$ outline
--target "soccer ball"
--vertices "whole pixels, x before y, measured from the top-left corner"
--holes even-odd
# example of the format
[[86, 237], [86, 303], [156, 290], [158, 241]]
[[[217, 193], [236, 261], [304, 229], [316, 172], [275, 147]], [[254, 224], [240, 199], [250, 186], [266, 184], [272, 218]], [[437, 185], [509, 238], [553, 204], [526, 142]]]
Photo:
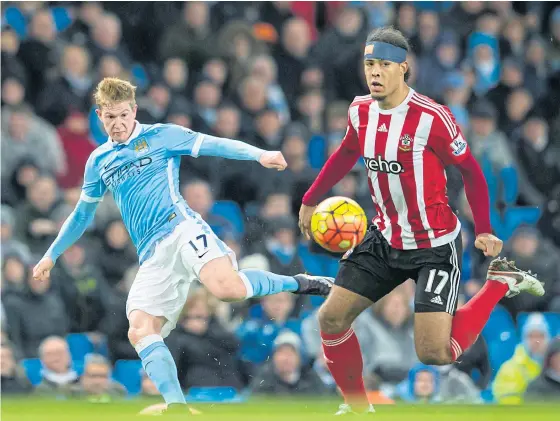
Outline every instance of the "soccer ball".
[[365, 235], [367, 228], [367, 218], [364, 211], [358, 203], [349, 198], [337, 196], [327, 199], [319, 204], [313, 214], [311, 220], [311, 232], [314, 239], [321, 247], [332, 252], [339, 253], [345, 252], [354, 247], [362, 241]]

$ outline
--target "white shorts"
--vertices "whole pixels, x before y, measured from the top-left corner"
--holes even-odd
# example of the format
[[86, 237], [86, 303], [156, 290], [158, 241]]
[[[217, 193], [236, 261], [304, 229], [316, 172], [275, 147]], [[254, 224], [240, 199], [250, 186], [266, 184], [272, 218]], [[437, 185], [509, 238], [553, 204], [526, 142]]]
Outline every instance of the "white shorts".
[[153, 316], [164, 316], [167, 320], [162, 329], [161, 336], [165, 338], [175, 327], [186, 301], [191, 283], [197, 279], [204, 264], [214, 259], [228, 255], [231, 259], [233, 266], [237, 271], [237, 265], [235, 253], [213, 233], [207, 224], [191, 220], [186, 220], [178, 225], [170, 235], [157, 244], [153, 255], [141, 265], [128, 295], [126, 310], [128, 317], [133, 310], [141, 310]]

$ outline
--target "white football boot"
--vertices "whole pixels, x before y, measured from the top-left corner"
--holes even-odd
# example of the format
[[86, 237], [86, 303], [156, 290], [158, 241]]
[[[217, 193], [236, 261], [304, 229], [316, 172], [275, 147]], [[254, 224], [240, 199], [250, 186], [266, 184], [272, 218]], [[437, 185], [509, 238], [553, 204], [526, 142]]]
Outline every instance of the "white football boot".
[[509, 290], [505, 297], [511, 298], [524, 291], [536, 296], [543, 296], [545, 292], [544, 287], [544, 283], [539, 281], [536, 276], [538, 274], [532, 274], [531, 271], [524, 271], [515, 267], [514, 262], [513, 261], [509, 261], [505, 258], [498, 258], [493, 260], [490, 264], [486, 278], [498, 281], [508, 285]]
[[351, 415], [349, 414], [356, 415], [374, 413], [375, 413], [375, 410], [373, 404], [369, 404], [369, 406], [367, 410], [362, 413], [354, 412], [352, 409], [350, 405], [344, 403], [339, 406], [338, 410], [335, 414], [335, 416], [344, 415]]

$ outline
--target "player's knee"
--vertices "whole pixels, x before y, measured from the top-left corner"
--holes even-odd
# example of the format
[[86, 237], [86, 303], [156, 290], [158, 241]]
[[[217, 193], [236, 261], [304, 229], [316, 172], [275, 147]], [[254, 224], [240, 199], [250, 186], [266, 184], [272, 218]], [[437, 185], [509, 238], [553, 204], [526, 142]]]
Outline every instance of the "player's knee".
[[350, 320], [345, 316], [329, 310], [328, 306], [324, 306], [319, 309], [318, 316], [320, 328], [322, 332], [330, 334], [334, 334], [342, 332], [350, 328], [353, 320]]
[[417, 354], [419, 359], [423, 364], [430, 365], [434, 365], [438, 366], [451, 364], [453, 362], [451, 352], [443, 348], [429, 348], [427, 349], [417, 350]]
[[213, 295], [220, 300], [226, 302], [232, 302], [244, 300], [247, 296], [247, 292], [244, 283], [237, 273], [234, 272], [228, 276], [226, 275], [220, 275], [205, 283], [206, 286]]
[[156, 317], [152, 316], [140, 311], [135, 310], [130, 314], [129, 322], [128, 339], [133, 346], [137, 344], [140, 340], [149, 335], [160, 334], [162, 322]]

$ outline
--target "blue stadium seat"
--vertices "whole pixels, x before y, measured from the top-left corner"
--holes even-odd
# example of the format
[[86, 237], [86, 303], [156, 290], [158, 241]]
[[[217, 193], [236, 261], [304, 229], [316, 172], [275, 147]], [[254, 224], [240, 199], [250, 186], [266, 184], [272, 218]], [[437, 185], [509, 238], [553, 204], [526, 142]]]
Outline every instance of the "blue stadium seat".
[[495, 376], [499, 367], [513, 355], [515, 348], [519, 341], [514, 322], [509, 312], [501, 306], [497, 306], [491, 315], [489, 320], [483, 330], [482, 334], [488, 345], [489, 356], [493, 377]]
[[[542, 313], [549, 326], [550, 333], [551, 337], [553, 337], [560, 334], [560, 314], [551, 312]], [[521, 337], [521, 333], [523, 329], [524, 324], [525, 324], [530, 313], [520, 313], [517, 317], [517, 322], [519, 337]]]
[[27, 377], [33, 386], [37, 386], [41, 381], [41, 376], [42, 364], [39, 358], [33, 358], [31, 359], [23, 359], [21, 362]]
[[242, 402], [246, 400], [246, 396], [237, 392], [237, 390], [232, 387], [191, 387], [188, 391], [186, 398], [187, 402], [215, 402], [226, 403]]
[[135, 395], [140, 393], [141, 389], [141, 374], [142, 365], [140, 360], [116, 360], [113, 372], [113, 378], [124, 386], [130, 395]]
[[20, 40], [24, 40], [27, 35], [27, 20], [25, 16], [19, 8], [15, 7], [7, 7], [4, 13], [3, 20], [15, 31], [17, 35]]
[[61, 32], [67, 29], [72, 23], [72, 18], [67, 8], [58, 6], [51, 8], [51, 12], [53, 16], [57, 32]]
[[67, 335], [66, 340], [69, 346], [70, 351], [73, 361], [83, 362], [86, 355], [94, 352], [94, 346], [86, 334], [80, 333], [75, 333]]
[[313, 135], [309, 141], [308, 150], [308, 160], [311, 168], [317, 169], [321, 169], [326, 160], [327, 150], [327, 143], [325, 137], [320, 135]]
[[236, 202], [224, 200], [225, 201], [217, 201], [212, 208], [212, 213], [223, 217], [231, 222], [237, 234], [244, 234], [244, 216], [242, 210]]

